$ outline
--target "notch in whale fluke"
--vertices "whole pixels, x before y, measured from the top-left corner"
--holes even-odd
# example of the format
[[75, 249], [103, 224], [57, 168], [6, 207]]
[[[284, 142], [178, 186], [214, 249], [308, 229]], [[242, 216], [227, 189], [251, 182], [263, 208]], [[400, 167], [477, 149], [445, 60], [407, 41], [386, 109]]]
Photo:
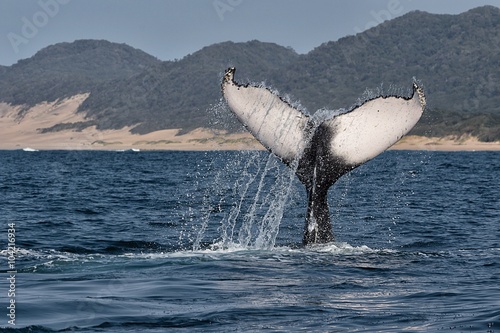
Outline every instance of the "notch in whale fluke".
[[235, 68], [229, 68], [225, 73], [222, 84], [222, 93], [229, 107], [246, 128], [271, 152], [279, 157], [284, 163], [293, 168], [297, 176], [306, 187], [308, 194], [308, 208], [304, 233], [304, 244], [334, 241], [331, 225], [327, 200], [328, 189], [344, 174], [380, 154], [395, 143], [411, 130], [421, 117], [426, 105], [424, 90], [414, 79], [412, 95], [408, 97], [400, 96], [382, 96], [368, 100], [345, 113], [327, 118], [318, 124], [312, 117], [303, 113], [266, 88], [249, 85], [241, 85], [234, 81]]

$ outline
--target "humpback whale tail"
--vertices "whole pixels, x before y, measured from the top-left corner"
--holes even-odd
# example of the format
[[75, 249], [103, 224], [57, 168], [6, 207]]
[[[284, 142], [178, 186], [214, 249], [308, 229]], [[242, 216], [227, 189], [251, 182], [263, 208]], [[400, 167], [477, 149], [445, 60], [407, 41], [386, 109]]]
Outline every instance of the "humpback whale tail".
[[328, 189], [343, 175], [378, 155], [394, 144], [412, 129], [420, 118], [425, 108], [425, 96], [422, 88], [414, 81], [411, 97], [383, 96], [371, 99], [343, 114], [333, 115], [319, 123], [310, 116], [303, 113], [266, 88], [247, 85], [241, 85], [234, 81], [235, 68], [228, 68], [222, 81], [222, 93], [230, 109], [259, 142], [294, 170], [300, 181], [305, 185], [308, 195], [308, 206], [303, 240], [304, 244], [329, 242], [334, 240], [330, 219], [327, 198]]

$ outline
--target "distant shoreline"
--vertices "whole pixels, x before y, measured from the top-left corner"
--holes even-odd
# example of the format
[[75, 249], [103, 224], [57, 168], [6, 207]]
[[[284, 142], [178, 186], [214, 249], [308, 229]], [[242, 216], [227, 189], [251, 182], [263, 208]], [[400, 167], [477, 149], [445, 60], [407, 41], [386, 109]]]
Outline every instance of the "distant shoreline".
[[469, 136], [436, 138], [434, 137], [410, 136], [404, 137], [390, 149], [395, 150], [416, 150], [439, 151], [500, 151], [500, 142], [480, 142], [477, 138]]
[[[206, 151], [229, 150], [266, 150], [263, 146], [248, 133], [237, 133], [229, 134], [221, 132], [217, 133], [207, 129], [198, 129], [180, 136], [176, 135], [179, 130], [164, 130], [142, 135], [131, 134], [126, 128], [121, 130], [103, 131], [99, 133], [65, 131], [63, 132], [26, 135], [18, 140], [14, 139], [7, 140], [0, 135], [0, 150], [20, 150], [28, 148], [36, 150], [84, 150], [107, 151], [115, 150], [166, 151]], [[474, 137], [456, 138], [433, 138], [417, 136], [407, 136], [390, 148], [390, 150], [446, 151], [500, 151], [500, 142], [488, 143], [479, 141]]]
[[[133, 126], [115, 130], [97, 130], [95, 126], [88, 127], [80, 131], [70, 129], [54, 132], [41, 133], [40, 129], [46, 129], [62, 124], [73, 124], [87, 121], [82, 113], [77, 112], [78, 107], [87, 98], [89, 94], [81, 94], [56, 102], [46, 102], [38, 104], [31, 108], [20, 117], [21, 106], [13, 106], [0, 102], [0, 150], [18, 150], [28, 148], [36, 150], [163, 150], [198, 151], [225, 150], [262, 150], [266, 149], [248, 132], [238, 133], [230, 133], [203, 128], [199, 128], [179, 136], [180, 129], [173, 129], [161, 130], [141, 135], [131, 133]], [[486, 143], [469, 136], [437, 138], [414, 136], [406, 136], [389, 149], [398, 150], [457, 151], [500, 151], [500, 142]]]

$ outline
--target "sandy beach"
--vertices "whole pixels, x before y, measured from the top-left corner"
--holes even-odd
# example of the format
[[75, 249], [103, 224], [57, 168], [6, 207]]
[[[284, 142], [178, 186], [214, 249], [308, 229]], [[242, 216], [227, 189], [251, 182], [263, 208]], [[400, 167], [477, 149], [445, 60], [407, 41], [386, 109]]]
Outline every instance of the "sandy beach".
[[500, 142], [480, 142], [477, 138], [469, 136], [457, 137], [452, 137], [454, 136], [439, 138], [416, 136], [405, 136], [397, 143], [389, 149], [400, 150], [418, 150], [441, 151], [500, 151]]
[[[18, 115], [22, 106], [12, 106], [0, 102], [0, 149], [7, 150], [30, 148], [40, 150], [124, 150], [132, 149], [143, 150], [246, 150], [265, 149], [248, 133], [229, 134], [224, 132], [200, 128], [183, 135], [178, 135], [179, 129], [162, 130], [142, 135], [129, 133], [132, 127], [126, 127], [119, 130], [98, 131], [94, 126], [81, 131], [68, 130], [50, 133], [40, 133], [40, 129], [47, 128], [60, 123], [72, 123], [86, 120], [82, 114], [76, 112], [79, 105], [87, 98], [89, 94], [82, 94], [60, 101], [49, 103], [42, 103], [30, 108], [22, 117]], [[409, 150], [455, 151], [478, 151], [489, 150], [500, 151], [500, 142], [490, 143], [479, 142], [475, 137], [457, 137], [435, 138], [412, 136], [406, 136], [390, 149]]]

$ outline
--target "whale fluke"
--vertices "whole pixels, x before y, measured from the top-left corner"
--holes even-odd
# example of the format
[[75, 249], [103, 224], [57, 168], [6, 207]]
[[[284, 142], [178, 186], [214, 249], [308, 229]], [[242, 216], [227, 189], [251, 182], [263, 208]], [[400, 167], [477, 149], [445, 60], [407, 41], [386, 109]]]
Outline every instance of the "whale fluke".
[[308, 195], [308, 207], [303, 240], [304, 244], [329, 242], [334, 240], [330, 219], [327, 198], [328, 189], [343, 175], [378, 155], [394, 144], [412, 129], [420, 118], [425, 108], [425, 96], [422, 88], [414, 81], [411, 97], [391, 96], [383, 96], [371, 99], [345, 113], [331, 116], [318, 124], [314, 119], [295, 108], [267, 88], [248, 85], [241, 85], [234, 81], [235, 68], [228, 68], [222, 81], [222, 93], [230, 109], [259, 142], [271, 152], [276, 155], [287, 165], [293, 168], [300, 181], [305, 185]]

